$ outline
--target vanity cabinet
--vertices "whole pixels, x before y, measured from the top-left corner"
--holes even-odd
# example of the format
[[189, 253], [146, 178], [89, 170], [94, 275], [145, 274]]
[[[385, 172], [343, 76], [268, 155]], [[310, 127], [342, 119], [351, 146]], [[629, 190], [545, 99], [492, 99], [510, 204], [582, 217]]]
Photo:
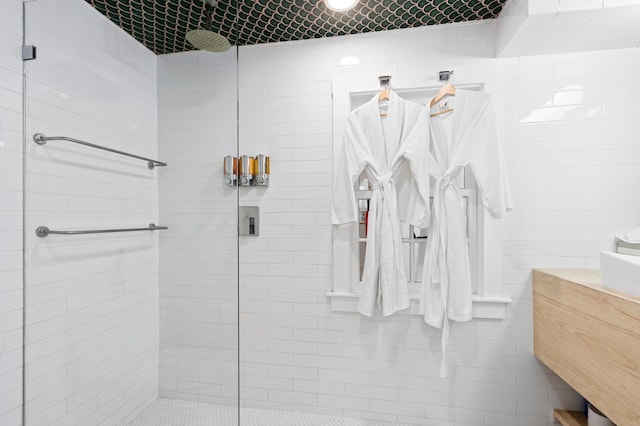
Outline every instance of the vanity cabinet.
[[[534, 355], [579, 393], [598, 408], [619, 426], [640, 426], [640, 298], [601, 286], [599, 270], [571, 269], [536, 269], [533, 274]], [[580, 413], [558, 411], [554, 413], [561, 423], [567, 425], [586, 425], [586, 417]]]

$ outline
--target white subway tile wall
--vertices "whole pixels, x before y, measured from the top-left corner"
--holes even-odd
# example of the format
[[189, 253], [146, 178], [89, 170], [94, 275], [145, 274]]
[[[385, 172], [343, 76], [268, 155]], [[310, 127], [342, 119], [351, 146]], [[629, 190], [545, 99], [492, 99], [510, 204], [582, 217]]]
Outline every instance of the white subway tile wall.
[[[234, 405], [237, 388], [237, 270], [240, 284], [241, 403], [244, 407], [293, 411], [422, 425], [550, 425], [552, 407], [581, 408], [580, 398], [532, 356], [531, 267], [598, 267], [598, 250], [613, 248], [612, 234], [636, 226], [640, 211], [640, 152], [636, 146], [640, 133], [640, 50], [632, 49], [494, 59], [495, 22], [464, 24], [322, 40], [242, 47], [237, 68], [234, 54], [185, 53], [156, 58], [80, 0], [43, 0], [27, 3], [27, 42], [38, 45], [39, 60], [27, 63], [27, 138], [35, 132], [71, 136], [169, 162], [168, 169], [147, 170], [145, 163], [55, 141], [42, 146], [27, 142], [27, 421], [34, 424], [122, 424], [133, 418], [160, 394], [167, 397]], [[424, 326], [419, 317], [404, 315], [383, 319], [331, 312], [325, 293], [331, 289], [331, 184], [333, 131], [333, 88], [366, 79], [375, 91], [378, 74], [392, 74], [395, 88], [437, 85], [437, 70], [455, 69], [453, 84], [482, 83], [494, 96], [501, 118], [516, 209], [505, 218], [504, 293], [514, 299], [504, 321], [478, 320], [453, 326], [449, 354], [451, 378], [439, 379], [439, 333]], [[21, 62], [19, 56], [22, 1], [10, 0], [0, 6], [0, 153], [2, 220], [0, 234], [0, 424], [20, 425], [21, 373]], [[272, 161], [271, 187], [242, 189], [239, 204], [261, 206], [261, 237], [236, 240], [237, 192], [222, 186], [222, 157], [236, 153], [236, 72], [240, 78], [240, 154], [270, 154]], [[39, 224], [62, 229], [142, 225], [155, 220], [171, 228], [159, 237], [154, 233], [38, 238], [33, 233]], [[360, 66], [339, 67], [342, 56], [359, 56]]]
[[[240, 152], [272, 155], [272, 183], [270, 188], [240, 192], [240, 204], [261, 206], [261, 237], [240, 240], [240, 274], [241, 400], [244, 407], [289, 410], [426, 425], [548, 425], [553, 407], [581, 409], [581, 399], [532, 356], [532, 324], [531, 267], [598, 267], [598, 250], [612, 248], [613, 233], [636, 226], [640, 208], [639, 139], [640, 93], [640, 50], [633, 49], [501, 59], [494, 59], [495, 23], [471, 23], [322, 40], [244, 47], [240, 49]], [[448, 356], [451, 366], [449, 379], [438, 378], [440, 352], [438, 331], [426, 328], [420, 318], [406, 315], [373, 319], [330, 311], [325, 291], [331, 290], [331, 228], [332, 142], [332, 112], [333, 102], [343, 102], [331, 89], [366, 79], [375, 91], [378, 75], [392, 74], [392, 87], [437, 86], [437, 70], [455, 69], [453, 84], [482, 83], [494, 97], [500, 114], [516, 208], [505, 219], [506, 235], [504, 277], [505, 294], [513, 298], [505, 321], [479, 320], [453, 326]], [[342, 56], [359, 56], [361, 65], [340, 67]]]
[[237, 406], [238, 377], [237, 302], [238, 298], [237, 259], [237, 189], [223, 185], [223, 158], [227, 155], [235, 155], [237, 150], [237, 70], [235, 49], [225, 53], [191, 52], [158, 57], [158, 89], [159, 151], [161, 156], [170, 159], [172, 165], [161, 173], [159, 184], [161, 221], [171, 229], [162, 234], [160, 254], [160, 393], [162, 397]]
[[[26, 41], [37, 46], [37, 59], [26, 63], [27, 84], [26, 279], [26, 423], [36, 425], [107, 425], [122, 424], [136, 415], [157, 398], [159, 382], [159, 301], [158, 272], [159, 242], [157, 233], [147, 232], [64, 236], [55, 234], [41, 240], [35, 234], [35, 228], [42, 225], [55, 229], [76, 229], [145, 227], [151, 222], [158, 223], [158, 176], [163, 170], [148, 170], [146, 162], [59, 141], [51, 141], [40, 147], [31, 138], [37, 131], [49, 136], [67, 136], [152, 158], [158, 157], [157, 117], [156, 57], [82, 0], [46, 0], [26, 3]], [[19, 52], [20, 41], [10, 47]]]
[[533, 0], [529, 2], [529, 11], [531, 14], [548, 13], [554, 13], [572, 11], [578, 10], [582, 11], [589, 10], [593, 10], [638, 4], [637, 0]]
[[17, 426], [21, 424], [22, 382], [22, 177], [22, 63], [19, 47], [22, 43], [22, 0], [8, 0], [0, 3], [0, 252], [0, 425]]

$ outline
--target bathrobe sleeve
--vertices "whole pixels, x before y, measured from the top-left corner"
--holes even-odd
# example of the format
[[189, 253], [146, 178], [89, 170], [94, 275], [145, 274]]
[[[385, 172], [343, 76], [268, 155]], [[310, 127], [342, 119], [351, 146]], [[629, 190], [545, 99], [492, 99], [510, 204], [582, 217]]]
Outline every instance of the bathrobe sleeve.
[[494, 218], [502, 218], [507, 211], [512, 209], [512, 199], [506, 169], [502, 144], [493, 100], [489, 96], [479, 112], [473, 132], [476, 136], [472, 144], [469, 163], [479, 188], [484, 205]]
[[338, 166], [335, 178], [334, 189], [332, 215], [332, 224], [337, 225], [358, 221], [358, 208], [355, 191], [360, 176], [366, 164], [364, 152], [362, 144], [366, 143], [364, 132], [357, 122], [355, 115], [352, 114], [349, 118], [346, 125], [341, 152], [338, 162]]

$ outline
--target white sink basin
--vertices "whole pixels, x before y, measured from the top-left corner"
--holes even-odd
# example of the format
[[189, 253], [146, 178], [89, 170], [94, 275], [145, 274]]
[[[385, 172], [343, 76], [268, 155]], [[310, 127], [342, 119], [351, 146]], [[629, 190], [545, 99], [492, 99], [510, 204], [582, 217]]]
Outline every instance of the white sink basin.
[[604, 286], [640, 297], [640, 256], [627, 255], [612, 252], [602, 251], [600, 257], [602, 284]]

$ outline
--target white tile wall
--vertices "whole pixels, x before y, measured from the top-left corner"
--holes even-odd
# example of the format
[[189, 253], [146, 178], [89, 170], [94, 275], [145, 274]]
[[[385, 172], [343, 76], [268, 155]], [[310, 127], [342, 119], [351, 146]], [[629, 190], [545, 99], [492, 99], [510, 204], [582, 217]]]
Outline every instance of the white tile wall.
[[[270, 153], [272, 160], [272, 185], [269, 189], [241, 191], [240, 203], [261, 206], [261, 238], [240, 240], [241, 403], [248, 407], [291, 410], [429, 425], [548, 425], [552, 407], [581, 408], [581, 400], [532, 356], [531, 267], [598, 267], [598, 250], [611, 248], [614, 232], [636, 226], [640, 205], [639, 153], [635, 142], [640, 135], [640, 86], [636, 75], [640, 66], [640, 50], [633, 49], [502, 59], [494, 59], [495, 23], [464, 24], [322, 40], [244, 47], [240, 49], [240, 153]], [[396, 88], [437, 85], [437, 70], [455, 69], [453, 84], [482, 83], [495, 98], [501, 116], [516, 209], [505, 220], [507, 238], [504, 273], [505, 294], [514, 299], [505, 321], [479, 320], [453, 326], [449, 354], [451, 378], [438, 378], [439, 334], [425, 327], [419, 318], [402, 315], [383, 320], [330, 312], [325, 292], [331, 289], [331, 251], [332, 87], [362, 87], [361, 81], [369, 81], [371, 91], [377, 88], [377, 76], [389, 72]], [[349, 55], [360, 57], [360, 66], [339, 67], [339, 58]], [[609, 72], [613, 63], [617, 72], [614, 79]]]
[[582, 51], [589, 51], [637, 47], [640, 39], [640, 27], [636, 24], [640, 19], [640, 1], [636, 0], [511, 0], [501, 12], [499, 23], [501, 28], [498, 38], [498, 56], [515, 56], [549, 54]]
[[548, 13], [554, 13], [570, 11], [582, 11], [602, 9], [612, 8], [624, 6], [636, 6], [640, 4], [637, 0], [528, 0], [528, 7], [531, 14]]
[[237, 78], [236, 51], [232, 49], [226, 53], [192, 52], [161, 56], [158, 60], [159, 132], [159, 155], [170, 159], [172, 166], [160, 172], [160, 218], [170, 229], [161, 236], [160, 267], [161, 310], [160, 337], [161, 352], [160, 365], [161, 382], [160, 395], [166, 397], [237, 406], [237, 196], [236, 189], [223, 186], [222, 166], [224, 155], [235, 155], [237, 148]]
[[517, 38], [517, 33], [523, 24], [527, 19], [529, 15], [529, 10], [530, 0], [509, 0], [503, 7], [497, 22], [496, 39], [496, 47], [497, 55], [500, 56], [514, 38]]
[[[157, 170], [150, 171], [145, 162], [58, 141], [40, 147], [31, 140], [33, 133], [68, 136], [153, 158], [157, 157], [157, 120], [156, 57], [82, 0], [39, 0], [26, 3], [27, 43], [37, 45], [38, 59], [27, 63], [27, 105], [26, 310], [26, 423], [36, 425], [65, 425], [74, 424], [109, 425], [122, 424], [150, 404], [158, 396], [158, 330], [159, 326], [158, 259], [158, 237], [156, 233], [101, 234], [78, 236], [52, 235], [43, 240], [35, 236], [34, 229], [41, 224], [56, 229], [139, 227], [158, 221]], [[19, 52], [19, 42], [11, 47]]]
[[22, 0], [10, 0], [0, 3], [0, 206], [0, 288], [0, 425], [17, 426], [21, 424], [22, 382], [22, 191], [22, 64], [19, 47], [22, 43]]

